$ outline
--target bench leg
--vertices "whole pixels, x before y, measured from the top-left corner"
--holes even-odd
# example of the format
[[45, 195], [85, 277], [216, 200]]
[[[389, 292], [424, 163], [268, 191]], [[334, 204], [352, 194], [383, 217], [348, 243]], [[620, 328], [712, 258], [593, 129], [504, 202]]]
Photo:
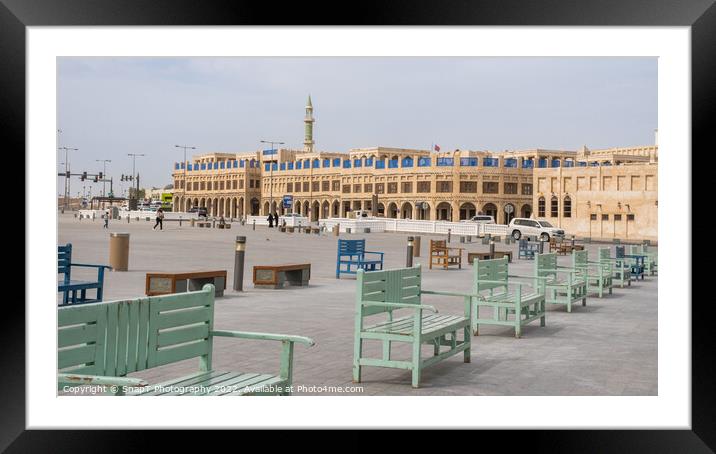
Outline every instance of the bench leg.
[[471, 361], [471, 356], [470, 349], [471, 341], [470, 330], [469, 326], [464, 328], [463, 337], [463, 341], [468, 344], [468, 348], [467, 348], [463, 351], [464, 359], [464, 363], [470, 363]]
[[361, 372], [360, 359], [362, 355], [362, 338], [356, 336], [354, 343], [354, 351], [353, 374], [353, 383], [361, 383]]
[[421, 372], [420, 364], [421, 362], [421, 345], [418, 339], [413, 341], [413, 347], [412, 370], [412, 388], [419, 388]]

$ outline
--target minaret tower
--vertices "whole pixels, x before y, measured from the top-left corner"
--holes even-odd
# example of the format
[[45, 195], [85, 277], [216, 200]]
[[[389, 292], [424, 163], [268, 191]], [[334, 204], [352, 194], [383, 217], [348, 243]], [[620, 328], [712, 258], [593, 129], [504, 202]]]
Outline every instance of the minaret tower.
[[313, 152], [314, 150], [315, 141], [313, 139], [313, 123], [316, 121], [313, 117], [313, 108], [310, 95], [309, 93], [307, 104], [305, 108], [306, 110], [306, 114], [304, 119], [305, 127], [304, 151], [309, 152]]

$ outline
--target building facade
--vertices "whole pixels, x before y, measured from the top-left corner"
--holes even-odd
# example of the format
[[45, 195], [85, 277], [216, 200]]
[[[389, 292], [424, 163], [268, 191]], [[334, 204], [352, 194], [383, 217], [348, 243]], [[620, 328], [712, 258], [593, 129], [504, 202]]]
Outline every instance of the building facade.
[[[477, 214], [490, 214], [499, 223], [506, 224], [514, 217], [535, 217], [547, 219], [577, 235], [598, 238], [637, 238], [656, 239], [656, 213], [658, 148], [654, 146], [590, 150], [585, 147], [578, 151], [537, 149], [499, 152], [469, 150], [448, 152], [382, 147], [351, 149], [347, 152], [315, 151], [313, 107], [309, 96], [306, 108], [304, 141], [301, 149], [282, 148], [238, 153], [209, 153], [195, 156], [188, 162], [174, 164], [174, 211], [186, 211], [195, 206], [206, 207], [210, 215], [238, 218], [248, 215], [299, 213], [314, 221], [334, 217], [348, 217], [352, 211], [366, 210], [383, 217], [425, 220], [465, 220]], [[284, 206], [284, 197], [291, 200], [290, 208]]]

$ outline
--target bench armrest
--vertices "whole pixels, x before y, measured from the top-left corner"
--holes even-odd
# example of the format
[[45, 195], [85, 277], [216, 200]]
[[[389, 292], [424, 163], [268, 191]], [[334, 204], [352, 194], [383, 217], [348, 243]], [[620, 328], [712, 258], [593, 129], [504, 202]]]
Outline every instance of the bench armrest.
[[425, 290], [421, 289], [421, 293], [424, 294], [441, 295], [445, 296], [466, 297], [481, 297], [483, 296], [479, 294], [461, 293], [451, 292], [439, 291]]
[[497, 280], [484, 280], [480, 279], [476, 281], [478, 282], [477, 283], [497, 284], [501, 284], [505, 286], [508, 286], [508, 282], [507, 281]]
[[58, 373], [58, 384], [67, 384], [76, 386], [87, 385], [99, 385], [118, 386], [141, 387], [147, 386], [149, 383], [144, 380], [139, 378], [121, 377], [108, 376], [88, 375], [65, 373]]
[[384, 252], [372, 251], [364, 251], [364, 254], [378, 254], [382, 257], [384, 254]]
[[531, 279], [535, 279], [548, 280], [548, 278], [543, 276], [523, 275], [515, 275], [509, 274], [508, 277], [521, 278]]
[[364, 306], [373, 307], [380, 307], [407, 308], [426, 310], [429, 310], [435, 313], [439, 312], [434, 306], [428, 305], [417, 304], [401, 303], [396, 303], [373, 301], [363, 301], [360, 303]]
[[209, 335], [220, 337], [227, 337], [262, 340], [285, 341], [304, 344], [310, 346], [316, 345], [312, 338], [301, 336], [277, 334], [254, 332], [250, 332], [227, 330], [212, 330]]
[[561, 266], [557, 266], [557, 269], [554, 269], [554, 271], [570, 273], [576, 273], [580, 271], [580, 270], [571, 267]]
[[112, 267], [108, 265], [87, 264], [76, 263], [71, 263], [70, 266], [86, 267], [103, 268], [111, 269]]

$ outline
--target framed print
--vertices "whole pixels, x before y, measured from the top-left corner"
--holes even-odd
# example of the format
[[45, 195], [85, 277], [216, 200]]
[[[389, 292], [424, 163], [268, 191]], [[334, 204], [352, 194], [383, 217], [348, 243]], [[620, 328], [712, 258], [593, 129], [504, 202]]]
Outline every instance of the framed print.
[[[7, 304], [5, 340], [13, 373], [6, 376], [3, 446], [22, 451], [50, 443], [65, 447], [60, 429], [360, 428], [580, 429], [539, 436], [542, 447], [562, 438], [564, 451], [583, 444], [584, 429], [596, 448], [707, 452], [714, 447], [713, 362], [705, 317], [692, 304], [691, 225], [692, 143], [710, 139], [706, 119], [711, 111], [715, 11], [712, 2], [598, 4], [560, 2], [432, 5], [421, 1], [404, 10], [386, 4], [346, 17], [319, 17], [291, 6], [278, 12], [251, 4], [152, 2], [136, 8], [100, 2], [2, 2], [4, 122], [14, 149], [25, 148], [27, 251], [25, 318], [18, 304]], [[97, 441], [118, 435], [94, 431]], [[46, 308], [54, 292], [57, 310]]]

